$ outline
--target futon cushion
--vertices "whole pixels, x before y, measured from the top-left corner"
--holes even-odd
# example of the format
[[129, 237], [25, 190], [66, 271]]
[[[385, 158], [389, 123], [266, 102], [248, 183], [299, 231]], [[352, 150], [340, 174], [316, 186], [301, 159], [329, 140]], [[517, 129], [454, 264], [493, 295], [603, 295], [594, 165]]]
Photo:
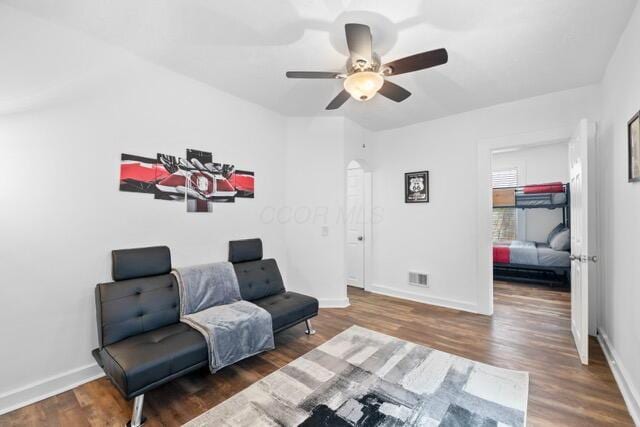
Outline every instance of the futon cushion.
[[238, 281], [242, 298], [247, 301], [251, 301], [273, 295], [279, 294], [285, 291], [284, 284], [275, 259], [266, 259], [257, 261], [245, 262], [234, 264], [234, 268]]
[[255, 304], [261, 307], [270, 313], [272, 317], [272, 324], [274, 332], [277, 332], [301, 321], [317, 315], [318, 311], [318, 299], [293, 292], [285, 292], [280, 294], [270, 296], [252, 301]]
[[229, 262], [236, 263], [251, 261], [261, 260], [263, 256], [263, 252], [261, 239], [257, 238], [250, 239], [231, 241], [229, 243]]
[[107, 374], [124, 395], [128, 398], [147, 387], [159, 381], [171, 379], [173, 375], [208, 361], [208, 356], [206, 343], [202, 335], [194, 329], [182, 323], [175, 324], [137, 335], [107, 346], [100, 351], [100, 355]]
[[164, 246], [117, 250], [112, 251], [112, 279], [116, 281], [167, 274], [171, 271], [171, 259], [169, 247]]
[[177, 283], [174, 276], [170, 274], [136, 279], [125, 280], [118, 282], [100, 284], [96, 286], [96, 311], [98, 324], [99, 340], [101, 346], [108, 345], [129, 337], [171, 324], [179, 321], [179, 295]]

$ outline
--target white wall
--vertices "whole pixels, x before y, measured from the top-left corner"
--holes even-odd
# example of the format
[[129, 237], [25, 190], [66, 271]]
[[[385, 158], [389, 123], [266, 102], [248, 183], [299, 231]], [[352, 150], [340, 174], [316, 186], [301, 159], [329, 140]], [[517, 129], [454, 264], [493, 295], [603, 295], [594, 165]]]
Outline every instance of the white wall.
[[[22, 399], [31, 397], [26, 393], [11, 394], [15, 389], [94, 364], [89, 351], [97, 345], [93, 289], [96, 283], [110, 280], [110, 253], [112, 249], [164, 244], [171, 248], [174, 266], [226, 259], [228, 240], [258, 236], [264, 239], [265, 255], [277, 257], [286, 273], [284, 227], [277, 222], [265, 223], [261, 216], [267, 207], [284, 205], [285, 171], [285, 123], [281, 116], [72, 32], [0, 6], [0, 44], [3, 60], [3, 93], [14, 95], [2, 99], [0, 115], [0, 143], [3, 155], [0, 191], [0, 256], [3, 280], [0, 289], [0, 411]], [[187, 213], [182, 203], [153, 200], [153, 196], [118, 192], [120, 152], [154, 156], [158, 152], [182, 154], [187, 147], [213, 151], [216, 160], [227, 161], [256, 172], [256, 199], [216, 205], [212, 214]], [[100, 372], [89, 368], [83, 374]], [[63, 380], [50, 383], [65, 385]]]
[[600, 185], [599, 192], [600, 267], [602, 272], [601, 308], [599, 328], [616, 360], [613, 370], [621, 371], [627, 384], [626, 398], [630, 410], [635, 416], [636, 423], [640, 424], [640, 228], [640, 183], [627, 183], [627, 122], [640, 108], [640, 25], [640, 7], [636, 6], [635, 10], [607, 69], [602, 83], [603, 105], [603, 119], [600, 127], [598, 148]]
[[367, 167], [371, 160], [371, 151], [368, 147], [368, 143], [372, 138], [373, 132], [363, 128], [356, 123], [348, 119], [345, 119], [344, 126], [344, 167], [345, 171], [350, 161], [355, 160], [359, 160], [361, 164], [365, 164]]
[[[519, 173], [519, 185], [527, 185], [554, 182], [568, 182], [569, 178], [568, 153], [568, 143], [558, 143], [520, 149], [521, 150], [494, 153], [492, 157], [492, 164], [493, 170], [503, 170], [516, 167]], [[528, 209], [526, 210], [518, 210], [518, 219], [524, 221], [523, 234], [518, 239], [541, 242], [546, 242], [549, 233], [555, 226], [562, 222], [562, 209], [551, 210], [545, 209]]]
[[286, 136], [287, 141], [285, 186], [286, 190], [286, 204], [278, 213], [277, 220], [285, 225], [288, 272], [288, 284], [291, 289], [316, 295], [324, 306], [347, 306], [348, 301], [344, 284], [344, 237], [343, 233], [344, 185], [343, 169], [344, 155], [344, 119], [337, 117], [323, 118], [292, 118], [287, 121]]
[[[373, 190], [374, 205], [384, 206], [383, 219], [374, 226], [373, 273], [377, 291], [484, 313], [491, 313], [490, 302], [483, 297], [484, 289], [492, 285], [479, 280], [478, 270], [487, 266], [479, 266], [477, 260], [477, 147], [480, 140], [576, 126], [581, 118], [597, 119], [598, 87], [584, 87], [479, 110], [399, 129], [373, 134], [372, 159], [374, 174]], [[430, 204], [405, 204], [403, 196], [403, 172], [430, 170]], [[412, 268], [430, 274], [430, 288], [424, 289], [407, 284], [407, 274]]]
[[315, 117], [311, 118], [288, 118], [286, 128], [286, 204], [277, 212], [276, 220], [285, 226], [288, 275], [290, 289], [317, 296], [324, 307], [343, 307], [349, 304], [346, 290], [345, 273], [345, 223], [348, 219], [346, 208], [346, 170], [348, 162], [354, 159], [368, 160], [368, 150], [361, 146], [370, 133], [350, 120], [339, 117]]

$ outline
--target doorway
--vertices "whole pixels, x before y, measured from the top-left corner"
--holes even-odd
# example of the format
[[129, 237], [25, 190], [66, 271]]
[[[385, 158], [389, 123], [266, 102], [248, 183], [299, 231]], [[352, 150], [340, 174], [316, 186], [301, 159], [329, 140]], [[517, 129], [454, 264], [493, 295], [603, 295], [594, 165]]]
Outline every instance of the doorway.
[[[588, 346], [589, 334], [596, 330], [597, 323], [598, 277], [594, 255], [597, 249], [596, 241], [594, 196], [593, 192], [596, 180], [594, 167], [587, 167], [594, 162], [595, 125], [583, 119], [577, 127], [570, 127], [540, 132], [483, 140], [478, 145], [478, 228], [478, 311], [485, 314], [494, 314], [494, 250], [493, 222], [494, 198], [492, 174], [493, 154], [497, 151], [519, 150], [525, 148], [557, 143], [568, 143], [570, 147], [567, 165], [569, 169], [568, 182], [570, 191], [566, 191], [567, 202], [571, 207], [569, 214], [565, 214], [563, 220], [571, 223], [570, 250], [566, 252], [570, 262], [568, 269], [571, 273], [570, 288], [570, 307], [567, 307], [567, 319], [566, 326], [571, 329], [576, 349], [582, 363], [588, 363]], [[495, 305], [502, 311], [505, 299], [505, 288], [496, 293]], [[511, 227], [511, 235], [518, 235], [517, 227]], [[508, 249], [501, 254], [507, 257], [511, 255]], [[513, 196], [512, 192], [505, 192], [504, 196]], [[515, 168], [507, 169], [512, 175]], [[514, 215], [509, 218], [518, 220]], [[576, 239], [580, 240], [581, 244], [577, 244]], [[527, 257], [526, 251], [522, 256]]]
[[369, 273], [370, 265], [369, 261], [371, 244], [371, 173], [363, 160], [353, 160], [347, 164], [346, 177], [346, 222], [345, 229], [346, 233], [345, 240], [345, 276], [346, 285], [362, 289], [366, 289], [367, 280], [371, 277]]
[[570, 222], [569, 145], [567, 141], [495, 150], [492, 154], [492, 181], [493, 203], [492, 222], [494, 279], [519, 284], [523, 287], [549, 289], [568, 291], [570, 284]]

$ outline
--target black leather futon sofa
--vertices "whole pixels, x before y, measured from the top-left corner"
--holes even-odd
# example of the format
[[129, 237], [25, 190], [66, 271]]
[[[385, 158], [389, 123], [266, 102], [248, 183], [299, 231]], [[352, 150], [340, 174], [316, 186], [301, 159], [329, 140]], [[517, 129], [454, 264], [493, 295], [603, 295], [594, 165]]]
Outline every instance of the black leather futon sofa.
[[[145, 422], [142, 413], [144, 393], [187, 373], [208, 365], [208, 352], [205, 340], [199, 332], [180, 321], [178, 284], [171, 272], [171, 259], [169, 247], [164, 246], [112, 251], [112, 277], [115, 282], [98, 284], [95, 289], [96, 311], [99, 346], [92, 354], [107, 376], [126, 399], [134, 399], [132, 419], [127, 425], [140, 426]], [[272, 315], [273, 332], [279, 332], [306, 320], [306, 334], [315, 334], [309, 319], [318, 314], [318, 301], [313, 297], [286, 291], [275, 259], [262, 259], [262, 243], [259, 238], [229, 242], [229, 261], [233, 263], [239, 283], [242, 298], [262, 307]]]

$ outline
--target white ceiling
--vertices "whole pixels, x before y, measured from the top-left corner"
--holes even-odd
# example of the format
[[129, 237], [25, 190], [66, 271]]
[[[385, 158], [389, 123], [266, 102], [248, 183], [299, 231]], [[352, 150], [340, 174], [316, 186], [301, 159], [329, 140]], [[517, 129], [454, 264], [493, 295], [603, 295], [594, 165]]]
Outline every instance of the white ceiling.
[[[609, 59], [635, 5], [635, 0], [407, 0], [399, 1], [309, 0], [2, 0], [2, 2], [42, 18], [66, 25], [133, 52], [146, 59], [225, 91], [289, 116], [344, 115], [370, 129], [377, 130], [396, 127], [496, 104], [599, 82]], [[390, 78], [414, 94], [400, 105], [379, 96], [364, 104], [350, 99], [339, 111], [327, 112], [323, 108], [341, 89], [341, 80], [288, 80], [284, 75], [287, 70], [342, 71], [346, 60], [346, 47], [343, 24], [347, 22], [366, 23], [372, 27], [374, 46], [385, 62], [418, 52], [444, 47], [449, 51], [449, 63], [440, 67]]]

